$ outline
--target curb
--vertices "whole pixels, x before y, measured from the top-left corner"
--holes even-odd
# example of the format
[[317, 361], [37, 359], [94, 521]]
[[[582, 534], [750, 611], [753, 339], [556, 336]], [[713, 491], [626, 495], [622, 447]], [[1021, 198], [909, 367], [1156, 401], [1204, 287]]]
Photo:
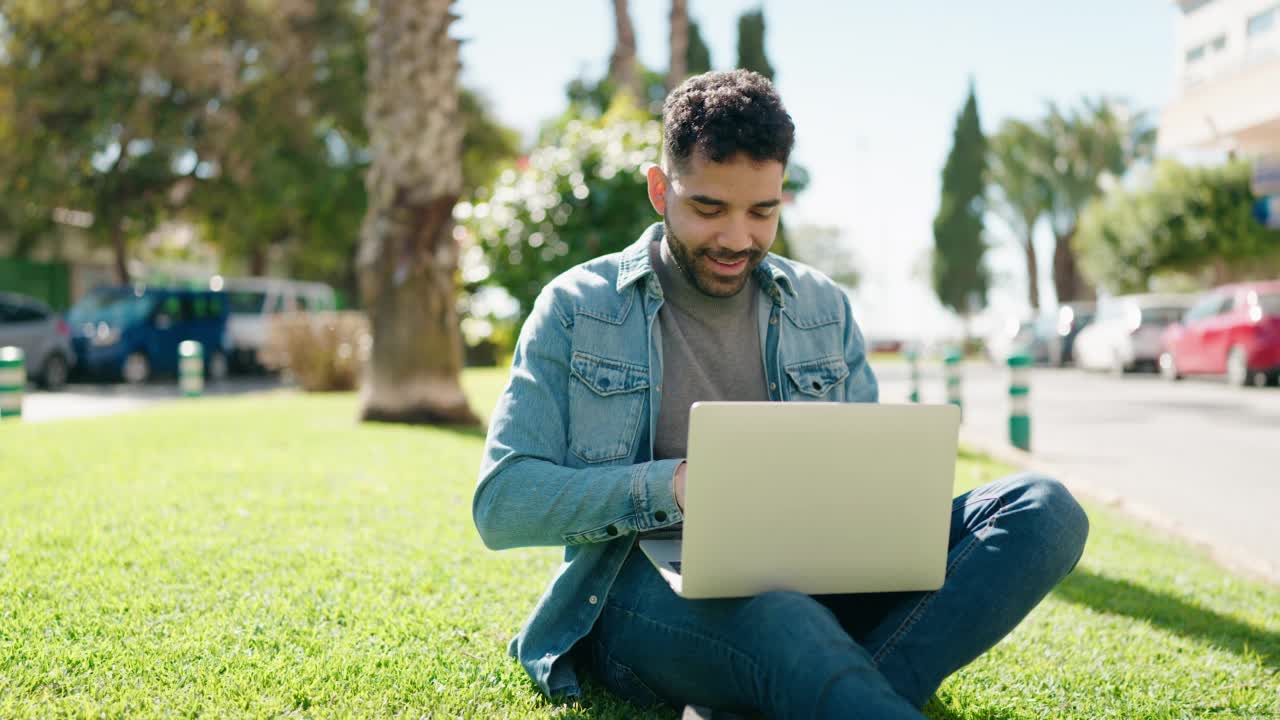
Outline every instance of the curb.
[[961, 444], [1021, 470], [1039, 472], [1059, 481], [1074, 493], [1091, 501], [1116, 509], [1145, 526], [1189, 542], [1206, 552], [1212, 560], [1227, 569], [1276, 585], [1280, 585], [1280, 568], [1236, 546], [1217, 541], [1149, 506], [1129, 499], [1096, 484], [1083, 481], [1053, 465], [1037, 458], [1032, 454], [1002, 443], [993, 443], [962, 428], [960, 435]]

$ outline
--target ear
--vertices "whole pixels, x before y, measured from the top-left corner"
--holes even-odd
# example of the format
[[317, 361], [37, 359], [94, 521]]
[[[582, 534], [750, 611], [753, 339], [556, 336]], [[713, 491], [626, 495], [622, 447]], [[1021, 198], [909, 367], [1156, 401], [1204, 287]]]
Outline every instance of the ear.
[[667, 204], [666, 195], [668, 184], [667, 176], [656, 163], [649, 167], [647, 174], [648, 195], [652, 205], [658, 214], [665, 216]]

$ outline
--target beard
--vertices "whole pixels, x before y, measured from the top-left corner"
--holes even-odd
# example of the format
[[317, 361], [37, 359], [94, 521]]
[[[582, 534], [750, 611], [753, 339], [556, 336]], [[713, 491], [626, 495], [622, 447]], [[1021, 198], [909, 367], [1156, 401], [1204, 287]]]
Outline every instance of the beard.
[[[766, 254], [755, 247], [745, 251], [734, 253], [705, 249], [694, 251], [675, 234], [668, 220], [663, 217], [665, 240], [683, 275], [699, 292], [710, 297], [725, 298], [737, 295], [746, 285], [753, 272], [763, 259]], [[738, 275], [727, 277], [716, 274], [709, 265], [714, 259], [726, 263], [733, 263], [746, 259], [746, 266]]]

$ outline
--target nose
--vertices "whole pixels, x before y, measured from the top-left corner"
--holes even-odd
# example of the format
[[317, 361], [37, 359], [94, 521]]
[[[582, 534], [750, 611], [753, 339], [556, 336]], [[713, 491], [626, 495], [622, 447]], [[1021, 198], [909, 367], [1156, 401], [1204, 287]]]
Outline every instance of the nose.
[[749, 252], [753, 245], [750, 229], [744, 218], [734, 218], [730, 224], [717, 238], [717, 250], [724, 255], [737, 255]]

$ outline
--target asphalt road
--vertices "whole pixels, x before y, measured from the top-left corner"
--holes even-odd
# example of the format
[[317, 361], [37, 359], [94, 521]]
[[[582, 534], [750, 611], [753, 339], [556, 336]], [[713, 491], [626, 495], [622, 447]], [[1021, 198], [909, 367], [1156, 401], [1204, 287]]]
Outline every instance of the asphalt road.
[[[1243, 556], [1245, 563], [1280, 579], [1280, 388], [1233, 388], [1215, 380], [1186, 380], [1172, 384], [1154, 375], [1111, 376], [1074, 370], [1035, 369], [1031, 381], [1032, 451], [1035, 459], [1064, 475], [1129, 500], [1167, 519], [1174, 528]], [[992, 444], [1008, 444], [1008, 370], [983, 364], [967, 364], [964, 371], [964, 434]], [[874, 368], [880, 378], [882, 402], [906, 402], [909, 394], [909, 373], [906, 364], [885, 364]], [[945, 393], [938, 365], [924, 365], [922, 402], [943, 402]]]

